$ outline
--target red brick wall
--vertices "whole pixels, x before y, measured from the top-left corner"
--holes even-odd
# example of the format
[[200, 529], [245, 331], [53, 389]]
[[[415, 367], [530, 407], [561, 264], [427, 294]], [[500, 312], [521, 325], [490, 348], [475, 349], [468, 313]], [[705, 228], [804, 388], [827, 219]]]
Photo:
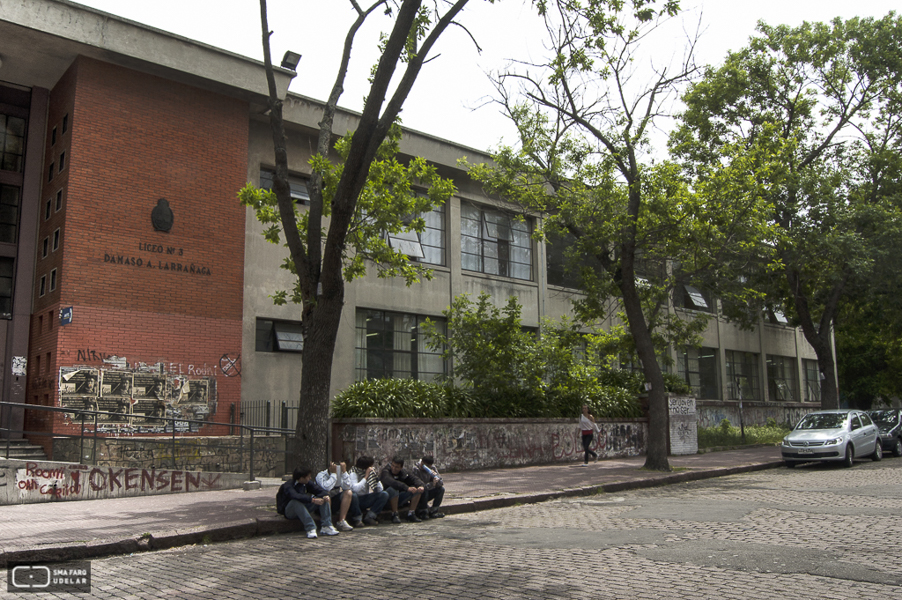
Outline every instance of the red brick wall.
[[[236, 198], [247, 177], [248, 109], [246, 102], [81, 56], [52, 91], [47, 140], [47, 161], [55, 160], [65, 147], [67, 168], [44, 186], [43, 200], [53, 199], [52, 219], [45, 223], [42, 206], [40, 240], [61, 228], [61, 249], [42, 261], [39, 254], [38, 277], [53, 266], [57, 267], [57, 291], [40, 296], [36, 288], [30, 361], [51, 351], [51, 363], [39, 369], [58, 377], [60, 367], [103, 364], [93, 358], [113, 355], [125, 358], [132, 369], [139, 363], [180, 366], [206, 364], [217, 377], [218, 410], [214, 420], [227, 422], [229, 405], [240, 400], [240, 377], [225, 377], [219, 366], [223, 354], [238, 358], [241, 346], [245, 212]], [[173, 225], [169, 233], [154, 230], [150, 213], [164, 197], [173, 213]], [[72, 324], [48, 330], [50, 316], [67, 305], [75, 308]], [[29, 401], [42, 398], [48, 385], [30, 371]], [[63, 211], [55, 212], [55, 193], [64, 188]], [[61, 115], [68, 114], [68, 135], [60, 135]], [[55, 405], [60, 402], [55, 380], [49, 389]], [[50, 148], [51, 127], [58, 126], [57, 143]], [[37, 332], [37, 315], [43, 315], [43, 332]]]

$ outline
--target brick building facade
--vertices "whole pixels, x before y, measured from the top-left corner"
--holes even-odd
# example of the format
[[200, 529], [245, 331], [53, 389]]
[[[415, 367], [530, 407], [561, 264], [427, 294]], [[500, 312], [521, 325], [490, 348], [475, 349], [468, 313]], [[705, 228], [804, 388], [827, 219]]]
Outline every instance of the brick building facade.
[[[151, 435], [170, 432], [155, 418], [163, 415], [235, 424], [243, 402], [298, 400], [300, 355], [291, 333], [300, 318], [299, 306], [273, 306], [270, 294], [291, 287], [291, 275], [279, 268], [286, 250], [262, 240], [262, 227], [236, 199], [245, 182], [265, 185], [273, 161], [269, 126], [265, 116], [266, 81], [260, 63], [60, 0], [36, 0], [5, 5], [0, 21], [0, 113], [11, 150], [0, 156], [0, 177], [6, 206], [0, 206], [0, 313], [5, 300], [11, 309], [0, 323], [0, 387], [3, 401], [74, 409], [71, 413], [29, 413], [26, 429], [49, 434], [33, 438], [49, 449], [51, 436], [83, 428], [75, 409], [111, 411], [97, 424], [99, 433]], [[348, 287], [331, 382], [333, 393], [362, 378], [377, 376], [430, 378], [449, 369], [420, 342], [419, 326], [426, 317], [437, 319], [456, 295], [488, 292], [502, 304], [510, 294], [520, 298], [525, 326], [537, 327], [543, 318], [568, 315], [575, 292], [551, 266], [553, 250], [531, 239], [528, 228], [538, 226], [538, 215], [510, 223], [510, 240], [494, 240], [479, 223], [505, 218], [498, 198], [490, 198], [457, 166], [460, 156], [489, 161], [488, 155], [409, 130], [402, 141], [402, 155], [425, 157], [456, 182], [457, 192], [447, 205], [427, 215], [427, 233], [418, 243], [435, 277], [411, 290], [402, 283], [369, 275]], [[746, 333], [724, 321], [714, 300], [700, 301], [687, 288], [686, 301], [673, 310], [707, 310], [710, 322], [702, 349], [674, 349], [672, 359], [703, 400], [732, 401], [739, 392], [748, 404], [760, 402], [764, 413], [812, 407], [812, 351], [798, 331], [777, 320]], [[289, 167], [300, 198], [320, 115], [319, 102], [290, 93], [283, 108], [289, 131]], [[499, 265], [472, 249], [505, 243], [510, 264]], [[4, 429], [22, 430], [22, 412], [0, 407]], [[228, 428], [183, 426], [178, 433], [222, 436]], [[335, 131], [353, 130], [357, 115], [339, 111]], [[277, 68], [277, 83], [283, 91], [295, 73]], [[10, 219], [15, 228], [12, 240], [3, 228]]]

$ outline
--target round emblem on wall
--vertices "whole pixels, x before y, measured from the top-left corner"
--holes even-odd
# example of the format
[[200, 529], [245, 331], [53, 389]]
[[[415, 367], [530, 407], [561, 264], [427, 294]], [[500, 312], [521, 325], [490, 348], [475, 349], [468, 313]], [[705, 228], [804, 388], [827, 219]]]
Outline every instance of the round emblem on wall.
[[168, 201], [162, 198], [157, 201], [157, 206], [152, 209], [151, 218], [154, 229], [158, 231], [169, 232], [173, 226], [174, 218], [172, 210], [170, 209]]

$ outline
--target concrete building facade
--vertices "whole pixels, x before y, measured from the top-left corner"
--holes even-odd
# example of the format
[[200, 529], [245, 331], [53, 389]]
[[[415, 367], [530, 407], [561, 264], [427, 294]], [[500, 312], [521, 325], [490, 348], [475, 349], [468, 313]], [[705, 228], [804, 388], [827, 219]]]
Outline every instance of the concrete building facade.
[[[300, 306], [275, 306], [269, 296], [292, 285], [289, 273], [279, 268], [287, 250], [265, 241], [253, 213], [239, 204], [237, 194], [246, 182], [266, 186], [273, 161], [261, 63], [62, 0], [33, 0], [5, 4], [0, 19], [0, 132], [6, 143], [0, 162], [0, 297], [0, 386], [2, 401], [118, 413], [97, 424], [103, 434], [167, 434], [154, 417], [165, 415], [238, 423], [242, 402], [295, 400], [299, 397], [302, 342], [297, 335]], [[430, 378], [449, 369], [423, 342], [420, 326], [425, 318], [438, 319], [456, 295], [490, 293], [499, 305], [515, 294], [524, 308], [524, 325], [538, 328], [541, 318], [568, 315], [575, 292], [549, 268], [546, 247], [529, 237], [538, 219], [509, 220], [509, 208], [489, 196], [460, 169], [457, 159], [490, 160], [486, 153], [408, 130], [400, 147], [405, 157], [423, 156], [459, 189], [448, 203], [427, 215], [427, 231], [413, 239], [395, 239], [434, 271], [434, 279], [408, 288], [401, 280], [381, 279], [372, 273], [348, 286], [331, 381], [333, 394], [361, 378], [382, 376]], [[689, 288], [674, 309], [709, 313], [702, 349], [674, 349], [672, 358], [701, 401], [731, 402], [740, 399], [765, 406], [803, 408], [819, 403], [815, 355], [800, 333], [775, 314], [752, 332], [742, 331], [717, 315], [717, 303]], [[283, 109], [289, 132], [289, 160], [295, 197], [301, 204], [321, 107], [319, 101], [289, 93]], [[83, 426], [74, 412], [23, 418], [21, 411], [0, 410], [4, 427], [63, 433]], [[340, 111], [334, 131], [354, 130], [356, 115]], [[183, 427], [178, 433], [222, 435], [226, 427]], [[294, 72], [277, 68], [278, 87], [284, 92]]]

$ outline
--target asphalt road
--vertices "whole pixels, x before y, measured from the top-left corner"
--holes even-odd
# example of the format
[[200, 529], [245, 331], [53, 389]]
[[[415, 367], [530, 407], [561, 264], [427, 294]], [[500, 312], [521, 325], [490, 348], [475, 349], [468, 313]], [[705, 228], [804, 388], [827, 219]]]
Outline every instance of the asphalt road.
[[349, 598], [618, 598], [870, 599], [899, 597], [902, 586], [902, 459], [887, 459], [879, 463], [859, 462], [851, 469], [819, 465], [766, 471], [638, 491], [561, 500], [452, 516], [420, 524], [384, 525], [311, 541], [293, 534], [93, 560], [93, 598], [147, 598], [176, 597], [209, 599], [298, 597]]

